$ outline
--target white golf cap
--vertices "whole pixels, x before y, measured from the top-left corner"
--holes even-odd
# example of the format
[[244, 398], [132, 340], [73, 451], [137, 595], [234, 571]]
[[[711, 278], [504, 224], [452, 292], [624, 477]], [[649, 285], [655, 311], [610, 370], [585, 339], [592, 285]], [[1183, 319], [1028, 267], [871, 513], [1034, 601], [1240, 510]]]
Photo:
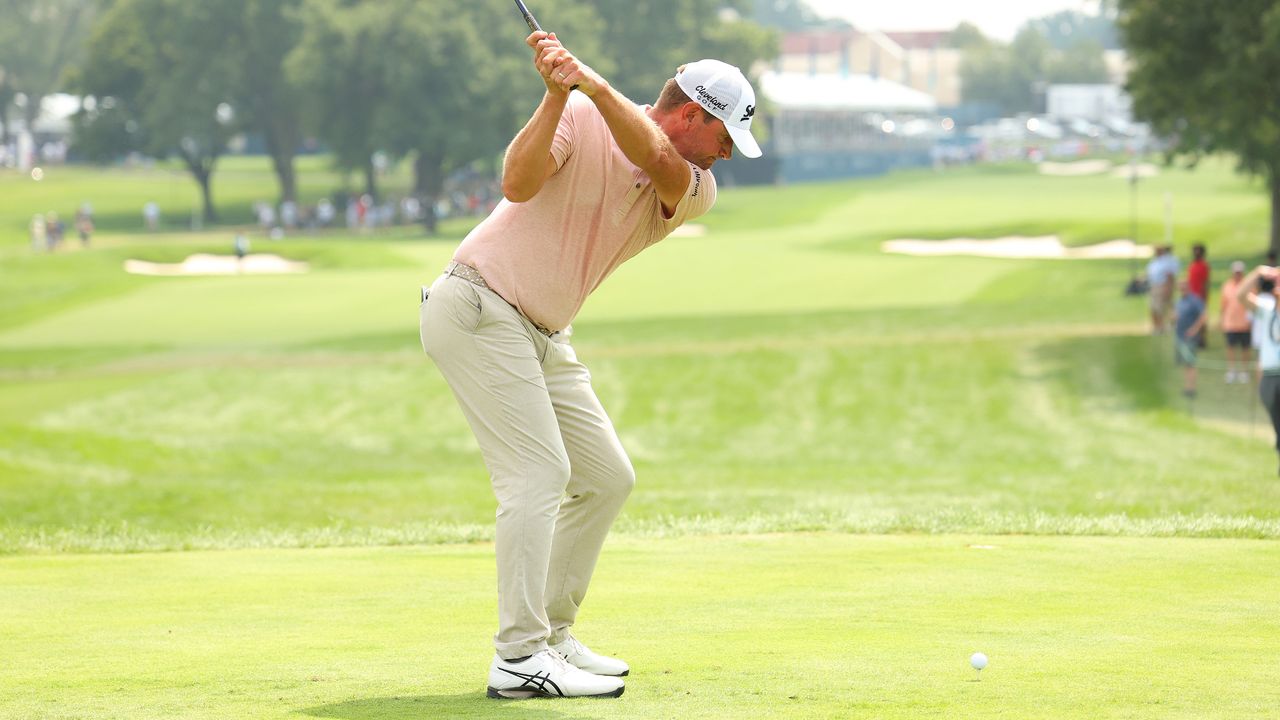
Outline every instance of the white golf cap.
[[715, 117], [723, 121], [736, 147], [747, 158], [759, 158], [763, 152], [749, 130], [756, 110], [755, 92], [739, 68], [714, 59], [704, 59], [689, 64], [676, 74], [675, 78], [680, 88], [694, 101]]

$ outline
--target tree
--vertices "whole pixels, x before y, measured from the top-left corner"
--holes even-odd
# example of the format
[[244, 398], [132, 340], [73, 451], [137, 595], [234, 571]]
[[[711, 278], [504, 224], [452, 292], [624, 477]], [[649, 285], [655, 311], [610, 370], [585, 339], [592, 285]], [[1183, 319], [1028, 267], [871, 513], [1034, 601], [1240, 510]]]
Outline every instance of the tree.
[[0, 87], [0, 145], [9, 142], [11, 109], [22, 99], [21, 114], [29, 130], [39, 116], [43, 97], [58, 90], [65, 69], [79, 57], [84, 39], [94, 15], [94, 0], [0, 0]]
[[844, 29], [850, 26], [843, 20], [822, 18], [808, 6], [804, 0], [755, 0], [752, 4], [752, 18], [761, 26], [791, 31], [819, 28], [829, 28]]
[[1113, 17], [1107, 14], [1107, 8], [1101, 7], [1098, 15], [1090, 15], [1074, 10], [1066, 10], [1029, 21], [1030, 25], [1039, 31], [1056, 50], [1067, 50], [1083, 42], [1090, 41], [1106, 49], [1116, 49], [1120, 47], [1118, 33]]
[[241, 127], [261, 133], [279, 183], [281, 201], [297, 201], [297, 187], [294, 158], [302, 137], [299, 89], [286, 77], [284, 61], [299, 41], [303, 29], [298, 12], [303, 0], [241, 0], [232, 4], [241, 6], [240, 30], [226, 38], [238, 66], [232, 105], [240, 116], [238, 120]]
[[1093, 40], [1081, 40], [1062, 51], [1053, 54], [1049, 59], [1045, 70], [1046, 80], [1050, 83], [1098, 84], [1110, 82], [1102, 45]]
[[[435, 232], [435, 207], [449, 174], [481, 158], [498, 156], [541, 99], [545, 87], [531, 64], [532, 52], [521, 40], [527, 32], [511, 4], [501, 0], [478, 0], [459, 6], [422, 4], [413, 0], [389, 0], [379, 6], [384, 15], [381, 42], [382, 75], [392, 87], [412, 90], [391, 93], [375, 113], [374, 133], [381, 145], [395, 156], [413, 158], [413, 192], [423, 208], [427, 232]], [[586, 57], [599, 54], [599, 24], [589, 5], [577, 3], [542, 4], [538, 6], [544, 22]], [[491, 28], [504, 28], [497, 32], [485, 32]]]
[[991, 41], [987, 38], [977, 26], [966, 21], [958, 24], [951, 32], [948, 39], [948, 46], [963, 50], [967, 49], [987, 47], [991, 45]]
[[[302, 29], [299, 42], [285, 60], [286, 76], [299, 89], [306, 128], [324, 141], [333, 155], [335, 164], [342, 170], [359, 172], [364, 176], [365, 193], [377, 197], [377, 186], [373, 157], [378, 148], [374, 133], [375, 113], [393, 91], [382, 72], [382, 35], [386, 33], [384, 8], [377, 3], [362, 3], [349, 0], [309, 0], [303, 7], [301, 15]], [[413, 92], [411, 85], [398, 91]], [[426, 3], [423, 7], [434, 7], [436, 3]]]
[[[716, 58], [737, 66], [748, 72], [758, 60], [772, 60], [778, 53], [778, 38], [775, 32], [743, 18], [749, 11], [751, 3], [744, 0], [638, 0], [634, 2], [617, 2], [613, 0], [594, 0], [593, 4], [603, 23], [602, 46], [619, 72], [606, 72], [613, 69], [582, 55], [587, 62], [603, 72], [613, 86], [629, 98], [638, 101], [653, 101], [666, 80], [673, 76], [678, 65], [705, 58]], [[638, 28], [662, 27], [662, 32], [637, 32]]]
[[965, 102], [989, 104], [1008, 115], [1024, 112], [1042, 112], [1046, 85], [1053, 83], [1105, 83], [1108, 79], [1102, 47], [1095, 42], [1081, 41], [1064, 50], [1055, 50], [1036, 23], [1028, 23], [1018, 32], [1010, 46], [989, 41], [974, 29], [953, 32], [953, 43], [962, 48], [961, 80]]
[[1126, 86], [1133, 99], [1135, 115], [1169, 141], [1168, 159], [1185, 158], [1193, 164], [1209, 153], [1227, 152], [1235, 154], [1240, 170], [1265, 179], [1270, 190], [1271, 210], [1270, 249], [1280, 252], [1280, 91], [1275, 79], [1280, 76], [1280, 0], [1240, 0], [1230, 3], [1215, 3], [1198, 0], [1119, 0], [1119, 25], [1134, 66]]
[[217, 221], [210, 183], [217, 161], [234, 129], [231, 101], [235, 96], [236, 58], [225, 47], [226, 30], [238, 27], [240, 8], [230, 3], [195, 3], [184, 0], [118, 0], [108, 9], [88, 40], [85, 61], [73, 79], [80, 92], [93, 98], [77, 116], [77, 146], [92, 157], [109, 160], [128, 150], [138, 150], [156, 157], [177, 156], [199, 185], [205, 221]]

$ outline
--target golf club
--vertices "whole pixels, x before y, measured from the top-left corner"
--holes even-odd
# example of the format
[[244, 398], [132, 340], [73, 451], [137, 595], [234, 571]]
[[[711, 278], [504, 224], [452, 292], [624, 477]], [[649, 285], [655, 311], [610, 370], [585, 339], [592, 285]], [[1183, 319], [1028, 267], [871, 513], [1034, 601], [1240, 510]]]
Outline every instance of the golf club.
[[[513, 0], [522, 14], [528, 26], [532, 32], [541, 32], [542, 28], [533, 15], [529, 10], [522, 0]], [[569, 90], [576, 90], [578, 86], [574, 85]]]

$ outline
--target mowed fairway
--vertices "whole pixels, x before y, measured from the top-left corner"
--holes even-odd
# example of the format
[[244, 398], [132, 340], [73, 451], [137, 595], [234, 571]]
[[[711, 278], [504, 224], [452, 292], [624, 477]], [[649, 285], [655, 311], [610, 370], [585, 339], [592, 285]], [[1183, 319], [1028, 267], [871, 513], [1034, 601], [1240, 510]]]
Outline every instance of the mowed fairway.
[[[100, 184], [111, 188], [108, 229], [91, 250], [31, 256], [20, 234], [34, 196], [29, 183], [0, 201], [0, 547], [0, 633], [0, 718], [282, 717], [382, 718], [437, 717], [1279, 717], [1274, 648], [1279, 645], [1280, 491], [1275, 457], [1249, 387], [1223, 386], [1212, 372], [1194, 417], [1179, 399], [1168, 341], [1146, 335], [1146, 300], [1121, 297], [1132, 263], [899, 257], [878, 252], [886, 238], [1058, 233], [1073, 244], [1126, 236], [1129, 186], [1117, 177], [1045, 178], [1026, 167], [990, 167], [822, 185], [725, 190], [703, 237], [673, 237], [627, 264], [588, 301], [573, 338], [636, 466], [639, 478], [581, 618], [584, 640], [627, 657], [637, 669], [619, 702], [497, 704], [482, 697], [494, 608], [491, 536], [494, 505], [474, 442], [448, 390], [417, 346], [418, 286], [432, 282], [467, 226], [453, 221], [442, 239], [420, 240], [411, 232], [256, 239], [254, 249], [312, 263], [309, 274], [271, 277], [139, 278], [121, 272], [126, 257], [174, 262], [195, 251], [229, 252], [231, 232], [142, 235], [124, 211], [160, 185], [141, 170], [116, 187], [109, 172], [72, 170], [66, 188], [47, 182], [42, 204], [75, 204]], [[1218, 280], [1229, 259], [1257, 260], [1267, 225], [1263, 194], [1219, 162], [1142, 181], [1140, 236], [1159, 237], [1164, 192], [1175, 196], [1180, 242], [1208, 241]], [[231, 218], [271, 190], [265, 168], [242, 159], [224, 181]], [[977, 683], [966, 659], [979, 649], [993, 662]]]
[[[474, 546], [78, 556], [33, 556], [2, 559], [6, 664], [0, 672], [0, 705], [9, 717], [337, 718], [347, 720], [406, 718], [914, 718], [926, 717], [1273, 718], [1280, 701], [1273, 654], [1280, 623], [1274, 612], [1280, 579], [1257, 569], [1280, 563], [1280, 546], [1256, 541], [798, 534], [617, 541], [607, 551], [579, 635], [633, 663], [625, 695], [617, 701], [501, 703], [485, 698], [482, 680], [493, 607], [490, 545]], [[980, 681], [967, 662], [974, 650], [992, 658]]]

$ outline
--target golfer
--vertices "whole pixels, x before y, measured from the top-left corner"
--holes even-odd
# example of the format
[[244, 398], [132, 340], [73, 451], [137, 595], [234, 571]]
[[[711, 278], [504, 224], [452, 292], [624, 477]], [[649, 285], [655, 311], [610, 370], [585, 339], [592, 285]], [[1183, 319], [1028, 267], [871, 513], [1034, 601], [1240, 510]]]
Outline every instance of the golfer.
[[505, 198], [462, 242], [444, 272], [424, 294], [420, 327], [423, 346], [451, 387], [477, 439], [497, 499], [496, 542], [499, 617], [487, 694], [496, 698], [591, 696], [618, 697], [629, 665], [590, 650], [571, 633], [607, 533], [635, 482], [634, 469], [570, 342], [570, 324], [587, 298], [619, 265], [709, 209], [716, 199], [716, 182], [709, 170], [718, 159], [731, 157], [735, 145], [744, 156], [759, 157], [761, 150], [749, 131], [755, 110], [755, 93], [739, 69], [712, 59], [684, 65], [664, 86], [654, 106], [639, 107], [614, 90], [606, 80], [564, 48], [552, 33], [536, 32], [526, 38], [546, 89], [540, 104], [506, 151], [502, 184]]

